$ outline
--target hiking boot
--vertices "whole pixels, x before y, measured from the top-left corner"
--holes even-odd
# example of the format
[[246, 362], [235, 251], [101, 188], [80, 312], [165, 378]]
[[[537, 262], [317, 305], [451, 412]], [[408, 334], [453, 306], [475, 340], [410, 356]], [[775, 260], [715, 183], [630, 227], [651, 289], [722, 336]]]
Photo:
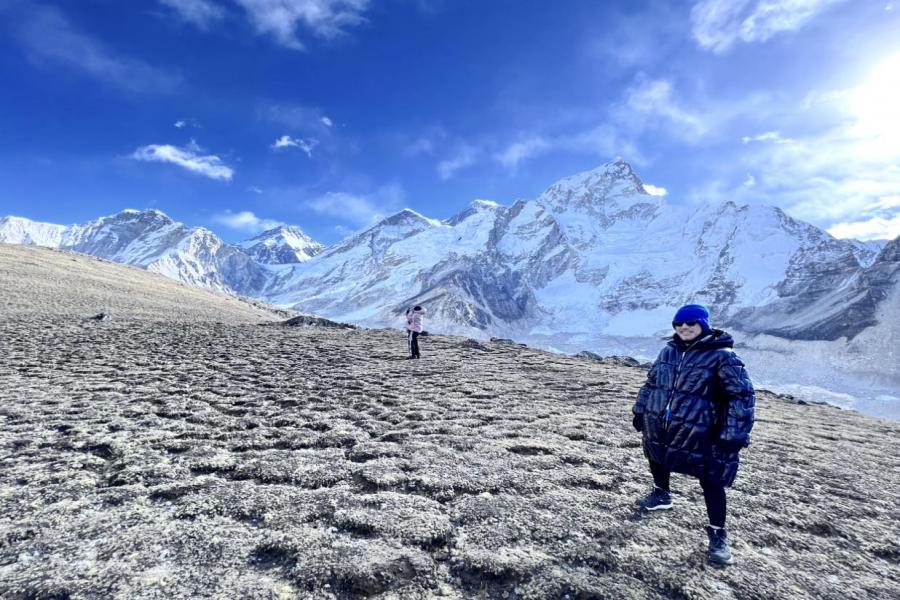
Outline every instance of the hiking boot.
[[638, 502], [641, 508], [647, 511], [668, 510], [672, 508], [672, 501], [670, 493], [655, 486], [654, 487], [650, 494], [640, 499]]
[[733, 562], [733, 556], [730, 548], [727, 542], [727, 533], [724, 528], [714, 527], [707, 524], [706, 529], [709, 538], [708, 555], [708, 561], [711, 565], [720, 566], [731, 565]]

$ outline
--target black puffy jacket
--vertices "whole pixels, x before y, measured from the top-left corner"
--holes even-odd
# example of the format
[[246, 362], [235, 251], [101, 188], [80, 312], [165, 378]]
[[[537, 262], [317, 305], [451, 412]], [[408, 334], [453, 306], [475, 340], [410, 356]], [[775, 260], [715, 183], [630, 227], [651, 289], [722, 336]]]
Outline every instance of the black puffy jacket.
[[739, 464], [738, 449], [749, 444], [750, 434], [754, 421], [755, 396], [753, 386], [741, 360], [733, 353], [733, 338], [723, 331], [714, 329], [689, 344], [675, 336], [660, 353], [638, 395], [632, 412], [643, 417], [643, 448], [648, 460], [662, 465], [672, 472], [678, 472], [730, 486], [734, 481]]

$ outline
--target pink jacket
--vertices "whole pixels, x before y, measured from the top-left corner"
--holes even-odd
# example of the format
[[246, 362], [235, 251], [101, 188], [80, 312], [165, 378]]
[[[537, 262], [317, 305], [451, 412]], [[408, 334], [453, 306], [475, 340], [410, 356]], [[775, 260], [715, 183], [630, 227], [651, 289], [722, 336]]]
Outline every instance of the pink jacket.
[[422, 333], [423, 329], [423, 320], [425, 313], [425, 309], [417, 306], [414, 310], [413, 308], [407, 310], [406, 317], [406, 330]]

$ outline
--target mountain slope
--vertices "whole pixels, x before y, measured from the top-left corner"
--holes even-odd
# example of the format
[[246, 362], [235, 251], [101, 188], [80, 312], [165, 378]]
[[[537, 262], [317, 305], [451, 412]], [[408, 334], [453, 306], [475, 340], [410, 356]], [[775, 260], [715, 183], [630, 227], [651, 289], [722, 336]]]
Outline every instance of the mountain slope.
[[4, 318], [18, 322], [31, 320], [35, 317], [69, 320], [79, 324], [100, 313], [107, 314], [108, 322], [133, 323], [140, 321], [159, 321], [169, 323], [254, 323], [284, 319], [284, 312], [257, 302], [192, 286], [134, 267], [114, 263], [78, 253], [40, 247], [0, 244], [0, 289], [2, 293]]

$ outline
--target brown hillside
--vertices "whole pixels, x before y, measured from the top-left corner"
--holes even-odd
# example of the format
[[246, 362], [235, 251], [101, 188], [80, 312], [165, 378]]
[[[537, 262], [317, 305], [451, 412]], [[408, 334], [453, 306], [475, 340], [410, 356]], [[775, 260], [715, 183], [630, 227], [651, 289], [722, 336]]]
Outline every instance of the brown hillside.
[[[402, 332], [258, 325], [274, 314], [235, 299], [188, 288], [138, 270], [57, 252], [0, 245], [0, 598], [562, 598], [883, 599], [900, 597], [900, 527], [896, 518], [900, 473], [896, 451], [900, 425], [823, 406], [798, 406], [760, 392], [756, 430], [734, 488], [729, 491], [729, 525], [738, 564], [718, 571], [705, 565], [705, 514], [699, 486], [686, 478], [674, 478], [676, 510], [643, 517], [633, 503], [650, 485], [638, 435], [630, 427], [630, 408], [645, 371], [507, 345], [440, 336], [422, 338], [422, 361], [405, 361]], [[102, 310], [113, 316], [104, 322], [83, 319]]]

